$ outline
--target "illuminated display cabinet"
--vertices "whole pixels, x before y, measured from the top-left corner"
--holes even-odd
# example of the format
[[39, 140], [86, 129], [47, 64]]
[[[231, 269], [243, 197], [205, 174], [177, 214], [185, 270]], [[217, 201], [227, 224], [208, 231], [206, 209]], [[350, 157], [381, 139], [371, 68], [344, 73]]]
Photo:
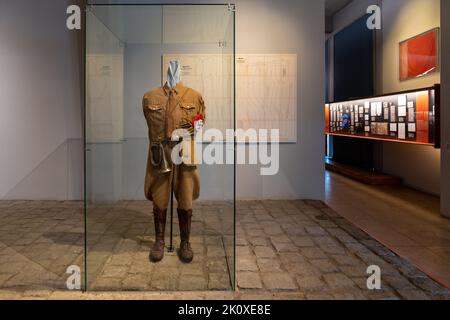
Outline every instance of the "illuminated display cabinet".
[[439, 149], [440, 145], [440, 127], [439, 123], [440, 107], [440, 85], [416, 90], [390, 94], [374, 97], [329, 103], [325, 105], [326, 135], [345, 136], [364, 139], [381, 140], [433, 146]]

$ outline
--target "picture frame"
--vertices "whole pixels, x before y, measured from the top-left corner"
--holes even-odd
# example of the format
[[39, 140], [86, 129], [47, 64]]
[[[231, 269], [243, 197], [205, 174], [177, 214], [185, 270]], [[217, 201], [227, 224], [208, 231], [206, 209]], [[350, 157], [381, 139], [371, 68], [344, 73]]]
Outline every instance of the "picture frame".
[[406, 81], [412, 79], [420, 78], [426, 76], [436, 73], [439, 69], [439, 38], [440, 28], [435, 28], [403, 41], [399, 43], [399, 77], [400, 81]]

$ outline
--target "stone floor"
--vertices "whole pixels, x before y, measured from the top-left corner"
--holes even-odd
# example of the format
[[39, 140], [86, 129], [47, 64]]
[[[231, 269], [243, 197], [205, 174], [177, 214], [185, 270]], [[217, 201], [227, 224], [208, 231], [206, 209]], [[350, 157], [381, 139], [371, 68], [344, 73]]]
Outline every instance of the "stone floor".
[[[230, 224], [227, 203], [198, 203], [196, 209], [197, 214], [193, 224], [196, 259], [193, 265], [180, 265], [175, 256], [168, 256], [161, 265], [151, 265], [147, 259], [152, 230], [149, 204], [145, 202], [127, 202], [111, 206], [89, 208], [87, 270], [89, 293], [71, 292], [64, 289], [67, 275], [65, 271], [68, 265], [77, 264], [84, 268], [84, 218], [81, 204], [70, 202], [21, 202], [2, 201], [0, 205], [0, 299], [238, 299], [450, 299], [450, 292], [429, 278], [412, 265], [351, 224], [320, 201], [263, 201], [241, 202], [237, 203], [236, 269], [237, 291], [223, 291], [230, 278], [227, 268], [234, 266], [229, 248], [229, 237], [220, 238], [219, 233], [229, 234], [234, 227]], [[370, 291], [366, 285], [366, 268], [371, 265], [380, 266], [382, 273], [382, 290]], [[163, 292], [144, 292], [141, 290], [160, 290], [159, 288], [170, 290]], [[134, 292], [111, 292], [111, 290], [137, 290]], [[192, 290], [174, 293], [175, 289]], [[103, 292], [92, 292], [96, 289]]]
[[84, 229], [82, 203], [74, 202], [30, 201], [0, 201], [0, 288], [20, 291], [32, 289], [36, 290], [47, 289], [62, 290], [66, 288], [65, 282], [67, 266], [75, 264], [83, 268], [84, 236]]
[[[104, 290], [122, 291], [127, 290], [157, 291], [210, 290], [231, 290], [230, 268], [234, 268], [233, 236], [234, 228], [233, 206], [229, 203], [200, 203], [196, 205], [192, 225], [192, 234], [191, 239], [195, 255], [195, 261], [189, 265], [180, 262], [175, 252], [166, 254], [165, 258], [161, 263], [153, 264], [148, 261], [148, 254], [154, 238], [154, 230], [151, 204], [146, 201], [134, 202], [122, 202], [111, 205], [98, 205], [89, 207], [87, 211], [87, 248], [86, 263], [84, 257], [84, 220], [82, 203], [72, 202], [0, 202], [0, 288], [19, 290], [30, 289], [41, 290], [66, 289], [67, 266], [76, 265], [87, 271], [87, 290]], [[179, 243], [178, 218], [175, 212], [173, 231], [175, 248]], [[170, 229], [168, 223], [165, 230], [168, 237]]]
[[[234, 231], [234, 215], [232, 203], [220, 202], [209, 203], [205, 202], [195, 204], [192, 225], [191, 240], [196, 260], [190, 264], [183, 264], [178, 258], [176, 252], [166, 253], [162, 262], [155, 264], [149, 262], [148, 255], [154, 239], [154, 228], [151, 203], [147, 201], [135, 201], [133, 202], [123, 202], [113, 205], [94, 206], [88, 209], [87, 234], [88, 253], [87, 260], [88, 290], [120, 290], [164, 291], [207, 290], [231, 290], [230, 268], [234, 267], [233, 235]], [[175, 211], [173, 227], [173, 246], [177, 247], [179, 243], [178, 217]], [[166, 224], [167, 246], [169, 246], [170, 227]]]

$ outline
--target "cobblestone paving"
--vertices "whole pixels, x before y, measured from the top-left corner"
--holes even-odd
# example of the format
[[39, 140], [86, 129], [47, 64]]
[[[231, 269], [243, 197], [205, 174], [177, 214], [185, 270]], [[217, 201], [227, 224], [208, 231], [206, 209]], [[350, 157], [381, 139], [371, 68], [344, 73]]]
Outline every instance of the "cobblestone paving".
[[[232, 203], [218, 202], [211, 203], [205, 202], [195, 204], [192, 225], [191, 241], [195, 256], [194, 262], [190, 264], [182, 264], [175, 253], [166, 253], [162, 262], [155, 264], [149, 262], [148, 255], [154, 239], [154, 229], [151, 203], [147, 201], [124, 202], [110, 206], [96, 206], [88, 209], [88, 233], [87, 242], [89, 248], [87, 258], [88, 290], [141, 290], [145, 291], [190, 290], [231, 290], [231, 283], [228, 268], [234, 265], [233, 245], [234, 217]], [[177, 215], [175, 211], [174, 215], [173, 232], [174, 236], [173, 245], [178, 248], [179, 242], [179, 232]], [[166, 245], [169, 246], [169, 226], [167, 222], [166, 229]]]
[[76, 202], [30, 201], [0, 201], [0, 289], [13, 289], [17, 290], [36, 289], [65, 289], [66, 276], [65, 274], [67, 266], [76, 264], [83, 268], [84, 236], [84, 223], [82, 203]]
[[[199, 290], [194, 292], [96, 292], [84, 293], [64, 291], [66, 275], [65, 268], [73, 263], [83, 265], [83, 217], [81, 204], [70, 202], [4, 202], [0, 203], [0, 299], [259, 299], [450, 299], [450, 292], [341, 217], [321, 202], [313, 201], [250, 201], [237, 203], [236, 269], [237, 291], [219, 291], [229, 288], [224, 249], [229, 248], [229, 237], [219, 237], [220, 232], [227, 234], [232, 230], [229, 209], [225, 203], [198, 203], [196, 209], [196, 217], [193, 223], [193, 243], [197, 258], [192, 265], [181, 265], [175, 256], [167, 256], [161, 265], [152, 265], [146, 260], [152, 236], [151, 206], [146, 202], [125, 202], [116, 205], [90, 208], [88, 241], [90, 250], [87, 257], [89, 285], [98, 290], [179, 290]], [[371, 291], [366, 288], [366, 268], [371, 265], [378, 265], [382, 271], [382, 290]]]

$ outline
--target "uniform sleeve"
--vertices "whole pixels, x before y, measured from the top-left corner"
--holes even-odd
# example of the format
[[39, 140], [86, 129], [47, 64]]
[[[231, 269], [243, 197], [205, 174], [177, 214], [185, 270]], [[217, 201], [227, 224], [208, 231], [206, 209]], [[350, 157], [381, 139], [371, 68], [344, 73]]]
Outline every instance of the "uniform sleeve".
[[200, 114], [202, 115], [204, 123], [205, 121], [206, 123], [206, 108], [204, 100], [202, 96], [200, 96], [199, 99], [199, 104]]
[[142, 102], [142, 106], [144, 115], [147, 119], [148, 109], [148, 104], [149, 106], [148, 99], [145, 97], [147, 96], [144, 96]]

